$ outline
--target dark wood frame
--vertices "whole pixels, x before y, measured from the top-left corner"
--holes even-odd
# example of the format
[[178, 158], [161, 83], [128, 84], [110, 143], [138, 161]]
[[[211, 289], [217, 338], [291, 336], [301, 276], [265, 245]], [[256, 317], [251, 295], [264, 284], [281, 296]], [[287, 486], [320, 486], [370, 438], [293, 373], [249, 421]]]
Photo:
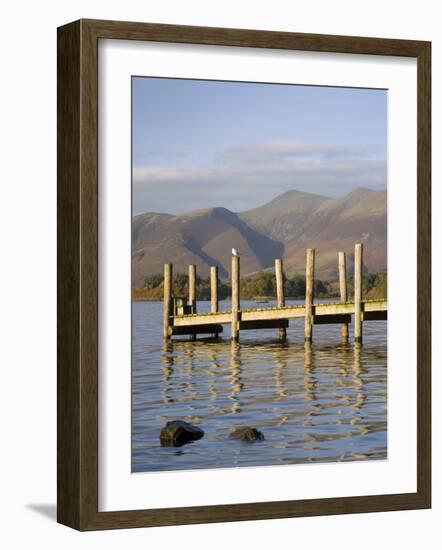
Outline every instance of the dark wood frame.
[[[89, 530], [324, 515], [427, 508], [431, 506], [431, 378], [430, 360], [431, 330], [430, 229], [431, 171], [431, 42], [277, 32], [91, 20], [80, 20], [58, 28], [58, 411], [58, 521], [79, 530]], [[98, 512], [98, 214], [98, 130], [97, 121], [98, 99], [98, 40], [102, 38], [198, 44], [412, 57], [417, 58], [418, 76], [418, 198], [418, 271], [417, 430], [417, 493], [412, 493], [224, 505], [108, 512]]]

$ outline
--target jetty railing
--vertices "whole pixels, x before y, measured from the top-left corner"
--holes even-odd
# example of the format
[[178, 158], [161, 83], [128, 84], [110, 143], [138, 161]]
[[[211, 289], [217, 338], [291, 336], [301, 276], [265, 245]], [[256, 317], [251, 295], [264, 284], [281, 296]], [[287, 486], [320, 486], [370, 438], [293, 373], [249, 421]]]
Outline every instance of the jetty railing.
[[217, 266], [210, 266], [210, 288], [211, 292], [210, 313], [197, 313], [197, 274], [195, 265], [189, 265], [189, 275], [188, 296], [173, 296], [173, 267], [171, 263], [164, 264], [163, 331], [165, 340], [174, 335], [188, 335], [194, 340], [198, 334], [207, 334], [217, 337], [223, 330], [223, 324], [231, 324], [231, 340], [239, 340], [240, 330], [269, 329], [278, 329], [280, 339], [286, 339], [289, 319], [304, 318], [304, 341], [312, 342], [314, 324], [341, 324], [341, 336], [343, 341], [349, 341], [349, 324], [354, 320], [354, 342], [362, 342], [363, 322], [373, 320], [382, 320], [387, 319], [388, 304], [386, 299], [372, 300], [362, 300], [363, 246], [360, 242], [355, 245], [354, 262], [354, 301], [348, 301], [346, 257], [345, 252], [338, 252], [338, 265], [340, 301], [328, 303], [315, 303], [314, 298], [315, 276], [315, 249], [309, 248], [306, 252], [306, 282], [305, 301], [303, 305], [285, 305], [283, 259], [275, 259], [276, 307], [242, 309], [240, 299], [240, 256], [232, 256], [231, 279], [231, 309], [227, 311], [219, 311], [218, 289], [219, 285]]

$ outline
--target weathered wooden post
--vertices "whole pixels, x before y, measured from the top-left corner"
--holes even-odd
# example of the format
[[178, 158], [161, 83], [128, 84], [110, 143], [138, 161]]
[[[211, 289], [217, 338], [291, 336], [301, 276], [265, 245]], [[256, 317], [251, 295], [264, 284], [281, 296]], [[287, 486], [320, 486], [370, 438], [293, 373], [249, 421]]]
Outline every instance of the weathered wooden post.
[[170, 319], [172, 314], [172, 288], [173, 272], [173, 268], [172, 264], [166, 263], [164, 266], [163, 296], [163, 337], [167, 339], [171, 336], [169, 332], [170, 323]]
[[[196, 292], [196, 265], [192, 264], [189, 267], [188, 285], [189, 287], [189, 305], [191, 306], [191, 310], [194, 315], [197, 311]], [[190, 335], [190, 340], [196, 340], [196, 334]]]
[[231, 332], [231, 336], [232, 340], [239, 340], [239, 321], [240, 299], [240, 260], [239, 256], [232, 256], [232, 271], [231, 275], [232, 295], [232, 309]]
[[[215, 314], [218, 310], [218, 266], [210, 266], [210, 277], [211, 299], [211, 312]], [[214, 333], [212, 336], [213, 338], [217, 338], [218, 334]]]
[[[276, 280], [277, 302], [277, 307], [285, 307], [284, 283], [283, 264], [283, 259], [275, 259], [275, 272]], [[279, 330], [279, 335], [280, 339], [285, 340], [286, 338], [286, 328], [281, 327]]]
[[[345, 252], [339, 252], [338, 255], [339, 279], [340, 293], [340, 299], [343, 304], [348, 301], [347, 292], [347, 286], [346, 263], [346, 256]], [[348, 323], [343, 323], [341, 329], [341, 334], [343, 342], [347, 342], [348, 338], [349, 330]]]
[[218, 266], [210, 266], [210, 276], [211, 298], [211, 312], [214, 313], [218, 311]]
[[362, 309], [361, 311], [362, 291], [362, 269], [363, 245], [360, 243], [355, 244], [354, 271], [354, 340], [358, 343], [362, 343], [362, 321], [361, 317]]
[[305, 308], [305, 324], [304, 337], [305, 341], [310, 342], [312, 341], [313, 320], [313, 303], [314, 279], [315, 249], [309, 248], [306, 253], [306, 285]]
[[192, 309], [192, 313], [196, 313], [196, 265], [191, 264], [193, 265], [189, 265], [188, 277], [189, 295], [189, 304]]

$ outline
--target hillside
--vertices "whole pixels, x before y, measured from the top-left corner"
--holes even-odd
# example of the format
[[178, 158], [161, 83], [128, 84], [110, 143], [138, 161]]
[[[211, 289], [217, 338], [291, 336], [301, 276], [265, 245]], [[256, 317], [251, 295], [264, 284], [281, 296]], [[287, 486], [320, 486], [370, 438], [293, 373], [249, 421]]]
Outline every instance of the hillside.
[[196, 264], [199, 274], [203, 277], [208, 277], [210, 265], [218, 265], [220, 278], [227, 277], [230, 270], [232, 245], [242, 252], [242, 272], [247, 273], [260, 271], [272, 264], [274, 258], [281, 257], [283, 250], [283, 245], [258, 232], [249, 226], [235, 214], [224, 208], [215, 208], [195, 211], [181, 216], [173, 216], [162, 214], [144, 214], [134, 218], [132, 230], [132, 279], [134, 284], [143, 280], [145, 276], [163, 272], [164, 262], [173, 262], [175, 272], [187, 272], [188, 264]]
[[387, 263], [387, 191], [374, 191], [360, 187], [343, 197], [334, 199], [315, 194], [290, 191], [279, 196], [263, 206], [239, 213], [234, 213], [224, 208], [210, 208], [175, 216], [167, 214], [147, 213], [134, 217], [132, 227], [132, 280], [134, 285], [140, 284], [146, 276], [162, 273], [164, 262], [173, 262], [175, 272], [187, 272], [188, 264], [195, 263], [201, 277], [208, 277], [210, 265], [218, 265], [220, 278], [227, 278], [230, 271], [231, 247], [240, 250], [242, 275], [247, 275], [273, 267], [274, 258], [282, 257], [288, 274], [304, 271], [305, 249], [313, 246], [316, 250], [316, 272], [318, 277], [326, 279], [335, 277], [337, 269], [337, 252], [342, 249], [348, 253], [348, 266], [351, 270], [354, 242], [365, 243], [364, 260], [365, 269], [373, 272], [385, 270]]
[[296, 272], [303, 269], [305, 253], [303, 249], [308, 246], [316, 248], [316, 271], [322, 278], [329, 278], [335, 276], [337, 268], [336, 261], [336, 252], [342, 250], [347, 253], [348, 261], [348, 267], [352, 267], [354, 243], [361, 242], [365, 244], [364, 255], [364, 266], [369, 271], [375, 272], [385, 270], [387, 266], [387, 193], [383, 191], [374, 191], [362, 188], [358, 188], [342, 198], [323, 201], [317, 210], [312, 213], [309, 223], [303, 227], [302, 233], [284, 241], [284, 258], [288, 268]]
[[265, 205], [238, 214], [240, 218], [252, 227], [261, 232], [278, 241], [286, 242], [289, 239], [295, 239], [301, 235], [311, 221], [311, 216], [325, 203], [331, 199], [326, 197], [309, 193], [304, 193], [293, 190], [280, 195]]

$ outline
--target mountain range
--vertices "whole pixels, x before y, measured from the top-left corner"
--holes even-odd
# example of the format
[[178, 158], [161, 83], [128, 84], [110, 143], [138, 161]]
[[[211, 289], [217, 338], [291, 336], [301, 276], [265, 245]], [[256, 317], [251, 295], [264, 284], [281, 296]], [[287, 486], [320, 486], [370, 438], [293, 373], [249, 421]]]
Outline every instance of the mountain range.
[[241, 276], [273, 268], [274, 258], [284, 258], [284, 268], [288, 274], [303, 273], [305, 266], [305, 250], [309, 247], [316, 248], [315, 273], [318, 278], [335, 278], [337, 274], [337, 251], [347, 251], [348, 268], [352, 268], [354, 243], [364, 242], [364, 268], [369, 271], [381, 271], [387, 268], [387, 192], [358, 188], [343, 197], [335, 198], [293, 190], [284, 193], [262, 206], [237, 213], [222, 207], [202, 209], [179, 215], [160, 213], [145, 213], [134, 217], [132, 225], [132, 285], [139, 285], [146, 276], [162, 273], [164, 262], [174, 263], [174, 272], [187, 272], [188, 264], [196, 264], [198, 275], [208, 277], [210, 265], [218, 265], [220, 278], [227, 278], [230, 272], [231, 248], [235, 247], [241, 253]]

